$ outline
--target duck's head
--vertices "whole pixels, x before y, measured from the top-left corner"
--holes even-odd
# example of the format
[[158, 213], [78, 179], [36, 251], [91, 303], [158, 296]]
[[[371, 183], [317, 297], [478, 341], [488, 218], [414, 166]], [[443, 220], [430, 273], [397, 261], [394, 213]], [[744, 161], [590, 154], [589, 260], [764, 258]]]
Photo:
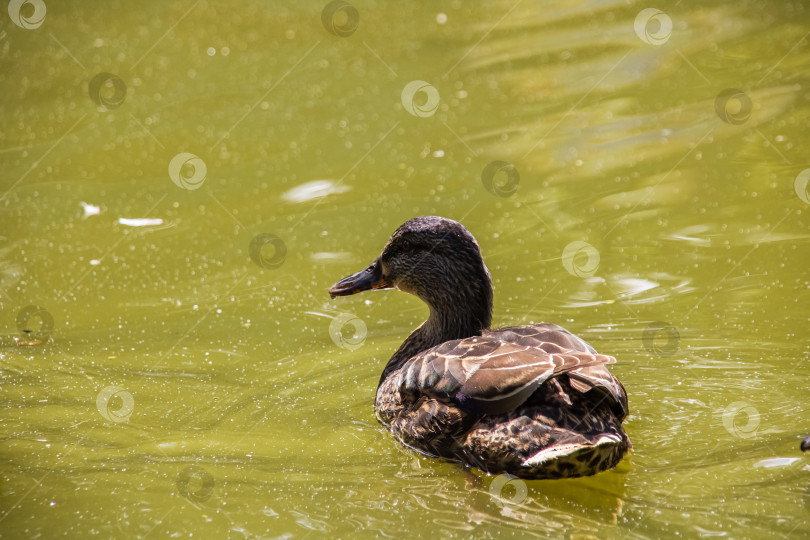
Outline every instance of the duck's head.
[[424, 216], [411, 219], [399, 227], [387, 242], [380, 256], [365, 269], [338, 282], [328, 290], [332, 296], [345, 296], [372, 289], [382, 289], [395, 288], [416, 295], [430, 306], [432, 315], [470, 318], [481, 329], [488, 327], [491, 319], [492, 293], [490, 274], [483, 261], [478, 244], [473, 236], [458, 222], [445, 218], [433, 216]]

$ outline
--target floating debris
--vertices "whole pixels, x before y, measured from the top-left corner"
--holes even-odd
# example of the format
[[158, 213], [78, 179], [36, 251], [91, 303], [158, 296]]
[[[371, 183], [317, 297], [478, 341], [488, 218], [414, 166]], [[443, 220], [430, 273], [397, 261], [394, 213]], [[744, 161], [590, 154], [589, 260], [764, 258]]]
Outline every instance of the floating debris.
[[332, 180], [315, 180], [295, 187], [284, 193], [281, 197], [286, 201], [299, 203], [323, 197], [330, 194], [343, 193], [349, 190], [349, 186], [338, 185]]
[[82, 219], [86, 219], [91, 216], [98, 215], [100, 214], [100, 207], [81, 201], [81, 204], [83, 208], [84, 214]]
[[121, 224], [126, 226], [137, 227], [157, 226], [163, 224], [163, 220], [160, 218], [139, 218], [135, 219], [125, 218], [119, 218], [118, 221]]

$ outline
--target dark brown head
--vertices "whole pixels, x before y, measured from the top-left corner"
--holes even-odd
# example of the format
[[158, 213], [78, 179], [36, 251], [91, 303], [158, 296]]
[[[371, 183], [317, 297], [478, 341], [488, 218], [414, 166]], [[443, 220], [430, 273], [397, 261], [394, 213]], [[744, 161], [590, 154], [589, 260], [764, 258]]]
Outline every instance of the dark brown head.
[[484, 263], [476, 240], [460, 223], [446, 218], [431, 216], [412, 218], [397, 229], [386, 244], [380, 256], [366, 269], [342, 280], [331, 287], [329, 291], [332, 296], [344, 296], [371, 289], [397, 288], [415, 295], [427, 303], [431, 309], [431, 317], [446, 326], [476, 327], [475, 332], [488, 328], [491, 320], [492, 292], [490, 275]]

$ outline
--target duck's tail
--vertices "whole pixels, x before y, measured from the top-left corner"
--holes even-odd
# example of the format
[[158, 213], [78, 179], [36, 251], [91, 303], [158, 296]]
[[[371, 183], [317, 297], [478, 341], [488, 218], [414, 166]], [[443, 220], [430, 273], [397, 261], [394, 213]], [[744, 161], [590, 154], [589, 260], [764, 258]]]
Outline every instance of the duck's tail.
[[525, 407], [511, 413], [486, 418], [467, 434], [464, 446], [470, 461], [483, 470], [500, 473], [505, 472], [519, 477], [533, 479], [547, 479], [589, 476], [615, 467], [630, 448], [631, 444], [618, 419], [612, 418], [612, 412], [603, 410], [580, 416], [549, 418], [551, 411], [533, 407]]
[[613, 433], [602, 433], [587, 440], [573, 440], [567, 443], [560, 443], [539, 450], [521, 463], [521, 470], [527, 475], [533, 478], [561, 478], [593, 475], [599, 472], [613, 468], [618, 464], [630, 446], [626, 435]]

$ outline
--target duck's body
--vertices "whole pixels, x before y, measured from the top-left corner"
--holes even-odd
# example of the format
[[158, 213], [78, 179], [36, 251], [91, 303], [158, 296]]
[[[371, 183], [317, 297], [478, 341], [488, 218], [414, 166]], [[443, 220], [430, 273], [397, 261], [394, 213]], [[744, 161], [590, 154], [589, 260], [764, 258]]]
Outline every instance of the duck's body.
[[587, 342], [554, 324], [539, 324], [490, 330], [492, 295], [490, 279], [474, 238], [460, 224], [443, 218], [425, 217], [412, 219], [396, 231], [380, 257], [369, 268], [339, 282], [329, 291], [334, 295], [352, 294], [366, 289], [397, 287], [422, 297], [431, 307], [431, 317], [411, 334], [385, 366], [377, 391], [375, 409], [378, 418], [405, 445], [427, 455], [459, 461], [492, 473], [507, 473], [526, 478], [559, 478], [590, 475], [616, 466], [631, 445], [621, 425], [627, 414], [627, 398], [623, 386], [605, 367], [616, 359], [598, 354]]
[[623, 387], [606, 369], [605, 364], [615, 362], [612, 357], [597, 354], [587, 343], [556, 325], [538, 324], [484, 331], [481, 336], [446, 342], [416, 355], [386, 375], [380, 382], [375, 403], [377, 417], [403, 444], [432, 456], [458, 460], [489, 472], [504, 472], [527, 478], [557, 478], [588, 475], [614, 467], [621, 459], [630, 443], [620, 424], [627, 414], [627, 399]]

